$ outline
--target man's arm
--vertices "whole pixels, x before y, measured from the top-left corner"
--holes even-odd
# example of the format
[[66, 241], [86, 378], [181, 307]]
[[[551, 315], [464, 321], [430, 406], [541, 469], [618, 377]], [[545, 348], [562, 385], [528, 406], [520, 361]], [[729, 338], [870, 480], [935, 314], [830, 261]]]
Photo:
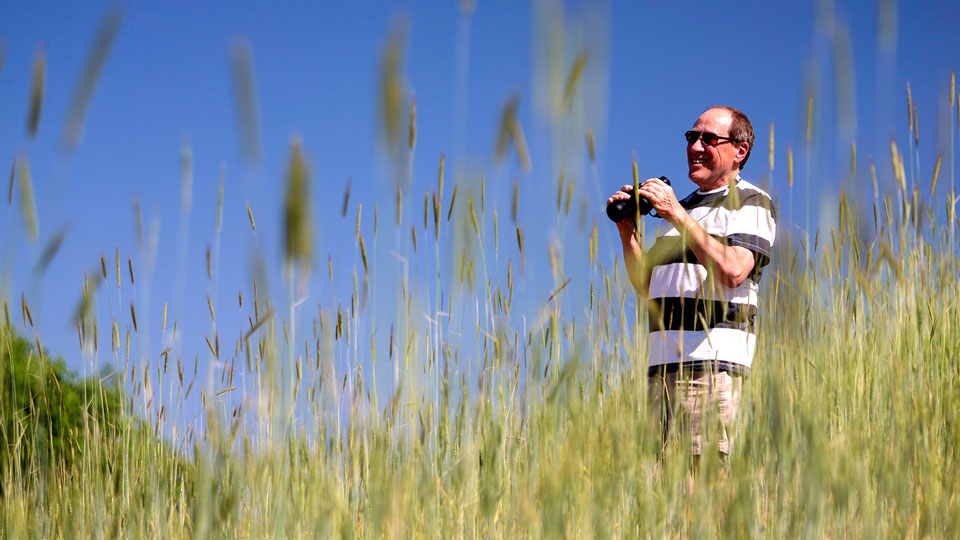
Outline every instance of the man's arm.
[[658, 214], [672, 224], [681, 234], [687, 245], [707, 269], [710, 274], [714, 276], [724, 285], [731, 288], [739, 287], [753, 269], [755, 263], [753, 252], [741, 246], [727, 246], [710, 236], [686, 211], [678, 201], [671, 187], [657, 179], [649, 179], [641, 187], [639, 193], [650, 201]]
[[681, 221], [673, 224], [680, 232], [686, 243], [698, 258], [707, 268], [709, 273], [716, 277], [726, 287], [735, 288], [740, 286], [745, 280], [753, 269], [755, 261], [753, 253], [746, 248], [739, 246], [727, 246], [721, 243], [707, 233], [689, 214], [684, 211]]
[[[631, 283], [639, 294], [645, 297], [648, 295], [649, 283], [649, 274], [645, 271], [643, 266], [644, 256], [643, 251], [636, 237], [636, 224], [633, 218], [629, 217], [617, 223], [623, 250], [624, 264]], [[616, 200], [624, 200], [631, 197], [632, 185], [625, 185], [607, 200], [607, 205]]]
[[624, 258], [624, 262], [630, 282], [634, 287], [639, 295], [647, 298], [649, 289], [649, 273], [645, 272], [643, 265], [643, 252], [633, 233], [626, 237], [621, 237]]

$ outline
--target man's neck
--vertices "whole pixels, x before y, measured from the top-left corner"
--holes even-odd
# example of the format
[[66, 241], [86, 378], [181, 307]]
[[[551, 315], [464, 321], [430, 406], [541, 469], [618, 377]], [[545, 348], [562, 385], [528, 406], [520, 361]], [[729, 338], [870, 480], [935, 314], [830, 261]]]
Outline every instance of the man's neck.
[[717, 190], [722, 188], [733, 183], [739, 174], [739, 170], [730, 174], [729, 176], [721, 178], [712, 184], [708, 185], [702, 185], [698, 186], [700, 192], [709, 192]]

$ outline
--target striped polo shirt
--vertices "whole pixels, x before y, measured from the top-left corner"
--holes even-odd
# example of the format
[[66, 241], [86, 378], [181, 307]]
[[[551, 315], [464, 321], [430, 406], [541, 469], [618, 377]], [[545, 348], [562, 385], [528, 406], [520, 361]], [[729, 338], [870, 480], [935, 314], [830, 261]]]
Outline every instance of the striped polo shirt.
[[764, 266], [769, 263], [776, 230], [776, 217], [771, 198], [765, 191], [738, 177], [731, 184], [709, 192], [694, 191], [680, 203], [707, 233], [725, 245], [745, 247], [753, 252], [755, 263], [752, 271], [739, 287], [731, 288], [712, 278], [690, 248], [686, 246], [678, 230], [665, 220], [658, 222], [656, 241], [644, 257], [644, 268], [650, 273], [648, 309], [649, 313], [649, 374], [679, 369], [715, 369], [748, 375], [752, 363], [756, 341], [755, 323], [758, 312], [758, 284]]

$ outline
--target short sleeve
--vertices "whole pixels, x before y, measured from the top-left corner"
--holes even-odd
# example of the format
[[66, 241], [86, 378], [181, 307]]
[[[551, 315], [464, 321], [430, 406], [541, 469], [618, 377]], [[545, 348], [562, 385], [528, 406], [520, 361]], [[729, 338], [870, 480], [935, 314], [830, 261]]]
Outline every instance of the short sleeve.
[[764, 266], [769, 263], [776, 234], [776, 224], [775, 211], [771, 200], [765, 193], [756, 193], [743, 198], [739, 208], [730, 212], [726, 225], [725, 238], [727, 245], [745, 247], [755, 254], [755, 263], [758, 268]]

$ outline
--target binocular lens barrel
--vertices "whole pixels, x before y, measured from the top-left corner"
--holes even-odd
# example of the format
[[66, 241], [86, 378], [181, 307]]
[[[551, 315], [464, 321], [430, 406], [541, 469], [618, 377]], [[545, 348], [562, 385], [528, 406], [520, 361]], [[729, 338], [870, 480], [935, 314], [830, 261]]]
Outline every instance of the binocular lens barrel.
[[[653, 210], [652, 205], [645, 197], [639, 196], [635, 193], [631, 192], [632, 198], [625, 200], [617, 200], [607, 205], [606, 212], [610, 220], [616, 223], [633, 216], [637, 213], [639, 205], [639, 215], [647, 215]], [[663, 175], [658, 178], [668, 185], [672, 185], [669, 179]]]

